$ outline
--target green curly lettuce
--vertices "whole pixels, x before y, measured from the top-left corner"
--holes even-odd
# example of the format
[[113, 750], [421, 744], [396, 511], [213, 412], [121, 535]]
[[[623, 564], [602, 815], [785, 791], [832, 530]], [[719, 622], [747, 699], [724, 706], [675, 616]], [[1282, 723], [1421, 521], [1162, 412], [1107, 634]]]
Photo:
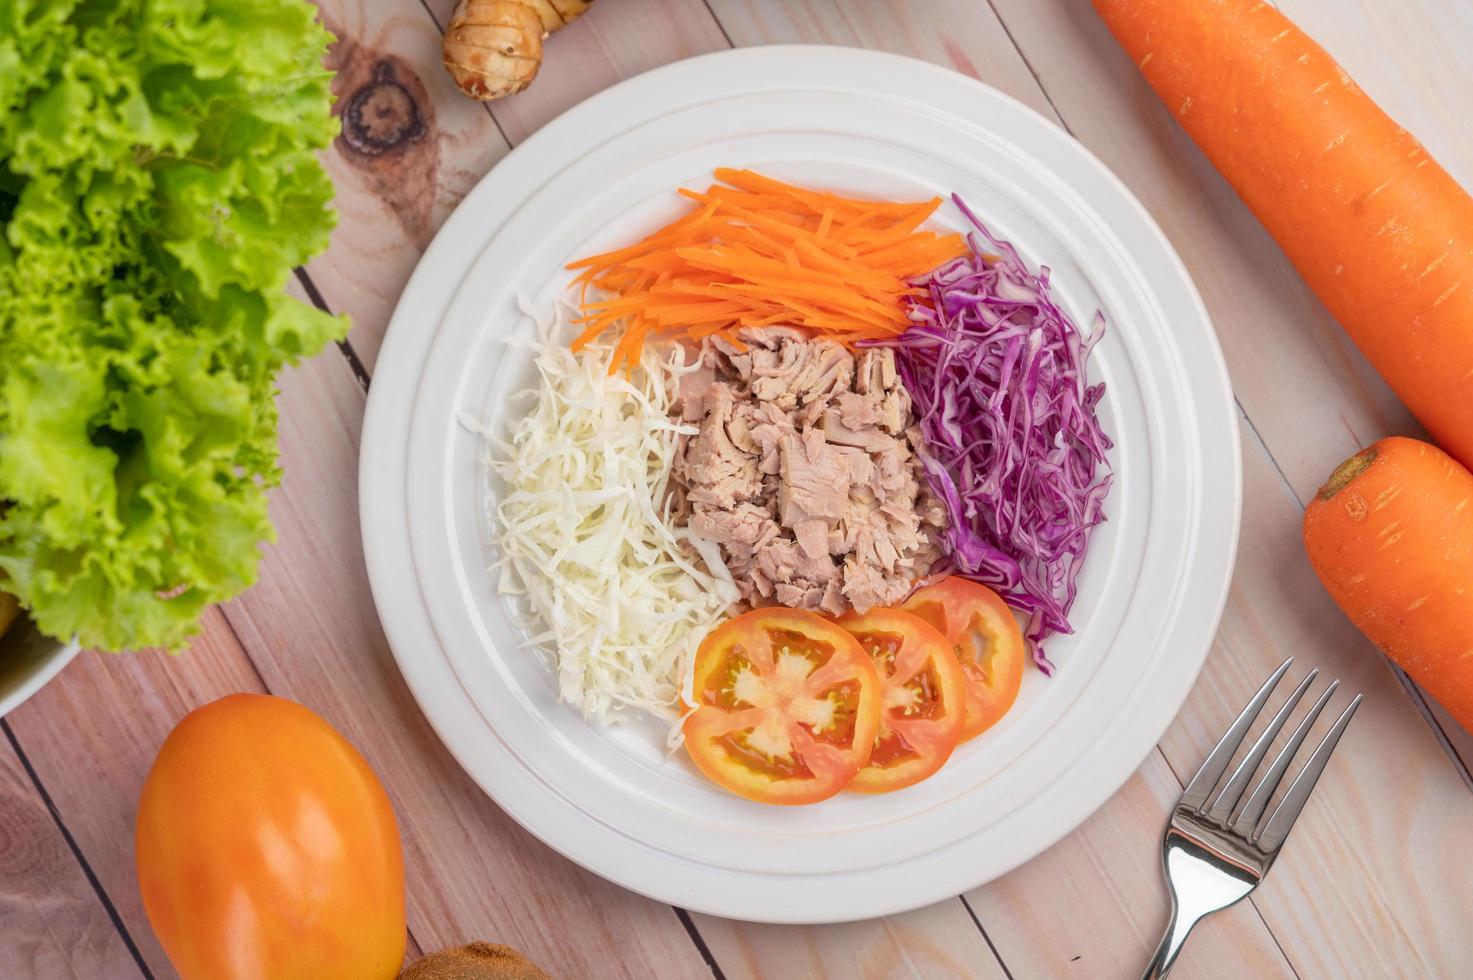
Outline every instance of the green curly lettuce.
[[261, 542], [272, 539], [265, 492], [278, 481], [274, 379], [279, 369], [342, 335], [346, 323], [290, 299], [283, 292], [292, 269], [327, 247], [332, 187], [316, 156], [337, 134], [323, 55], [330, 38], [304, 0], [6, 0], [0, 4], [0, 579], [45, 633], [108, 649], [182, 646], [205, 606], [237, 595], [255, 580]]

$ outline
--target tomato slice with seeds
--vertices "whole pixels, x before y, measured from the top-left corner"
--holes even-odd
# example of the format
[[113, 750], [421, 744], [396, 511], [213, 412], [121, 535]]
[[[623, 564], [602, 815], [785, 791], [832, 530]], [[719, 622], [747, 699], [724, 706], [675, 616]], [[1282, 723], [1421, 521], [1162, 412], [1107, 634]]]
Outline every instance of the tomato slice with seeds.
[[882, 703], [875, 743], [869, 760], [848, 788], [869, 793], [887, 792], [909, 786], [933, 774], [944, 764], [959, 741], [965, 720], [966, 681], [954, 654], [942, 634], [920, 618], [898, 609], [874, 608], [864, 614], [852, 614], [839, 620], [873, 659], [882, 680]]
[[1027, 657], [1025, 644], [1018, 622], [1002, 598], [990, 588], [956, 575], [916, 591], [901, 607], [927, 621], [948, 639], [967, 679], [967, 716], [961, 739], [967, 741], [991, 727], [1009, 711], [1017, 698]]
[[827, 799], [842, 790], [868, 761], [879, 723], [881, 684], [875, 666], [860, 644], [843, 628], [809, 611], [776, 607], [755, 610], [732, 619], [706, 636], [695, 657], [693, 688], [696, 706], [683, 724], [686, 748], [694, 764], [710, 779], [734, 793], [759, 802], [801, 805]]

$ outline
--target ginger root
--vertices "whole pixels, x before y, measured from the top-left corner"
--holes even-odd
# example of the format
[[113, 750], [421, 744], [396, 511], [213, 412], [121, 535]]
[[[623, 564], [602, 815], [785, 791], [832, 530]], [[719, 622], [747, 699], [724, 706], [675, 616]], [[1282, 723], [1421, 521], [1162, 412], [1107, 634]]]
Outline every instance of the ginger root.
[[535, 966], [517, 951], [504, 945], [478, 942], [429, 954], [409, 965], [399, 976], [398, 980], [553, 980], [550, 976]]
[[541, 64], [543, 39], [581, 15], [594, 0], [459, 0], [453, 12], [443, 40], [443, 64], [462, 92], [478, 100], [493, 100], [522, 91], [533, 81]]

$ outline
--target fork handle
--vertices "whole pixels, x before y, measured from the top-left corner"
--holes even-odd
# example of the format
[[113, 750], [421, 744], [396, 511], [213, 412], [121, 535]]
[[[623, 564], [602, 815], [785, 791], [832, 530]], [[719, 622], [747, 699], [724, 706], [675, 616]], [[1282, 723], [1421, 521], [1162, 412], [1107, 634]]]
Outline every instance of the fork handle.
[[1204, 912], [1182, 914], [1177, 901], [1173, 898], [1170, 917], [1164, 934], [1143, 975], [1141, 980], [1157, 980], [1167, 977], [1191, 930], [1208, 913]]

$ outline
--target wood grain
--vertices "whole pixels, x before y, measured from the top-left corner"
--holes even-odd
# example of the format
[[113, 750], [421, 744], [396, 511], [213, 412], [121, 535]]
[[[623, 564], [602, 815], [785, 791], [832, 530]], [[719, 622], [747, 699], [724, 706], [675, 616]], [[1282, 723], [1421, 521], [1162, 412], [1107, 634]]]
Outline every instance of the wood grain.
[[[1466, 108], [1473, 103], [1473, 5], [1452, 0], [1425, 0], [1417, 3], [1328, 5], [1302, 0], [1285, 0], [1277, 5], [1320, 42], [1385, 110], [1422, 141], [1439, 163], [1467, 188], [1473, 188], [1473, 120]], [[1464, 729], [1425, 693], [1422, 699], [1466, 771], [1473, 762], [1473, 734]], [[1324, 477], [1341, 459], [1310, 442], [1305, 451]], [[1304, 502], [1315, 485], [1295, 487]], [[1384, 38], [1395, 38], [1397, 43], [1377, 43]], [[1405, 687], [1414, 687], [1409, 679], [1401, 677]]]
[[993, 12], [985, 4], [969, 0], [929, 0], [925, 2], [884, 2], [844, 3], [833, 0], [796, 0], [790, 3], [773, 3], [766, 0], [710, 0], [709, 5], [735, 46], [781, 43], [828, 44], [881, 50], [927, 60], [986, 82], [1047, 116], [1051, 111], [1046, 97]]
[[[1386, 432], [1418, 432], [1416, 425], [1299, 280], [1267, 235], [1179, 130], [1083, 3], [1036, 4], [996, 0], [998, 9], [1066, 124], [1113, 168], [1151, 208], [1194, 274], [1217, 324], [1241, 404], [1273, 460], [1271, 477], [1284, 480], [1296, 501], [1304, 501], [1338, 459]], [[1377, 675], [1376, 690], [1399, 726], [1406, 726], [1421, 707], [1397, 696], [1399, 681], [1380, 657], [1349, 629], [1303, 566], [1296, 507], [1277, 510], [1276, 557], [1297, 570], [1292, 590], [1280, 579], [1278, 591], [1259, 591], [1241, 613], [1274, 631], [1288, 625], [1326, 661], [1339, 664], [1347, 650], [1360, 669]], [[1395, 114], [1407, 109], [1440, 78], [1453, 65], [1455, 47], [1423, 37], [1403, 15], [1396, 23], [1416, 39], [1406, 49], [1424, 54], [1429, 67], [1414, 86], [1405, 75], [1414, 72], [1402, 55], [1400, 85], [1372, 80], [1387, 69], [1379, 53], [1389, 45], [1366, 43], [1375, 33], [1340, 30], [1327, 44]], [[1454, 133], [1432, 146], [1456, 171], [1466, 144], [1467, 120], [1451, 127], [1434, 118], [1428, 133]], [[1434, 705], [1431, 715], [1462, 760], [1472, 759], [1473, 740]], [[1229, 715], [1200, 712], [1199, 699], [1214, 690], [1215, 669], [1209, 669], [1194, 693], [1192, 717], [1207, 728]], [[1211, 660], [1259, 676], [1269, 657], [1252, 658], [1246, 650]], [[1467, 11], [1435, 21], [1451, 38], [1473, 37]], [[1369, 783], [1383, 771], [1406, 770], [1393, 751], [1360, 769]], [[1285, 595], [1304, 596], [1317, 613], [1305, 629], [1302, 610], [1285, 610]], [[1320, 11], [1319, 21], [1304, 23], [1313, 32], [1340, 23], [1322, 5], [1302, 4], [1304, 11]], [[1413, 766], [1447, 790], [1455, 773]], [[1365, 928], [1347, 929], [1351, 947], [1367, 952]], [[1237, 590], [1265, 579], [1243, 573], [1241, 556]], [[1385, 909], [1371, 909], [1356, 925], [1372, 926]], [[1435, 932], [1448, 926], [1434, 915], [1424, 923]], [[1307, 946], [1326, 947], [1308, 931], [1301, 936]], [[1327, 860], [1344, 840], [1327, 842]], [[1369, 27], [1362, 5], [1349, 5], [1360, 11], [1360, 26]], [[1242, 693], [1257, 682], [1244, 679], [1235, 690]], [[1230, 611], [1222, 633], [1228, 635], [1235, 619]], [[1244, 515], [1263, 519], [1249, 504]], [[1206, 733], [1198, 733], [1197, 746], [1208, 744]], [[1370, 798], [1389, 791], [1383, 784]]]
[[334, 204], [340, 218], [328, 251], [306, 266], [331, 309], [353, 317], [350, 340], [359, 359], [371, 368], [397, 299], [433, 233], [473, 185], [509, 148], [493, 122], [480, 105], [460, 95], [440, 64], [441, 33], [421, 3], [386, 0], [331, 0], [318, 4], [324, 23], [338, 38], [327, 61], [338, 73], [332, 86], [343, 130], [323, 160], [336, 188]]
[[[999, 880], [966, 895], [1013, 976], [1097, 979], [1137, 977], [1161, 936], [1169, 908], [1160, 863], [1161, 836], [1170, 810], [1181, 794], [1181, 785], [1159, 752], [1154, 752], [1123, 788], [1079, 829], [1043, 855]], [[1290, 978], [1295, 974], [1253, 906], [1245, 903], [1200, 925], [1180, 957], [1176, 975], [1207, 980]]]
[[[1067, 126], [1144, 200], [1192, 270], [1217, 325], [1245, 416], [1245, 526], [1230, 603], [1204, 675], [1156, 754], [1088, 823], [1038, 859], [967, 897], [889, 919], [833, 927], [783, 928], [692, 918], [724, 977], [1132, 977], [1165, 918], [1156, 847], [1167, 807], [1241, 702], [1287, 651], [1370, 695], [1266, 887], [1255, 899], [1209, 921], [1187, 946], [1179, 977], [1453, 977], [1473, 960], [1461, 910], [1473, 907], [1473, 878], [1456, 859], [1473, 798], [1389, 666], [1346, 625], [1306, 569], [1296, 533], [1300, 505], [1335, 461], [1384, 432], [1416, 432], [1415, 424], [1290, 270], [1275, 246], [1162, 109], [1082, 0], [794, 0], [623, 0], [605, 4], [549, 41], [543, 74], [528, 92], [488, 108], [459, 97], [439, 66], [439, 30], [449, 1], [322, 0], [323, 18], [342, 40], [332, 53], [345, 132], [326, 157], [341, 217], [330, 251], [309, 266], [310, 281], [332, 310], [353, 314], [352, 350], [371, 372], [389, 315], [424, 246], [455, 204], [498, 158], [559, 112], [624, 76], [728, 43], [849, 43], [915, 55], [980, 78]], [[282, 379], [284, 486], [272, 499], [280, 540], [267, 551], [258, 588], [205, 618], [205, 634], [186, 657], [84, 655], [6, 722], [153, 975], [172, 976], [138, 901], [130, 844], [137, 789], [162, 737], [189, 708], [235, 690], [273, 690], [319, 710], [361, 748], [385, 780], [404, 828], [413, 940], [429, 949], [477, 938], [512, 942], [557, 976], [710, 976], [674, 911], [616, 888], [561, 859], [513, 824], [453, 763], [413, 703], [390, 657], [367, 589], [357, 522], [356, 456], [364, 393], [347, 360], [331, 350]], [[1473, 183], [1473, 7], [1450, 0], [1402, 3], [1279, 1], [1459, 178]], [[139, 972], [10, 747], [0, 747], [0, 976], [128, 976]], [[1473, 737], [1451, 727], [1450, 747], [1473, 761]]]
[[[1473, 961], [1473, 951], [1457, 917], [1439, 913], [1447, 895], [1456, 907], [1472, 898], [1473, 878], [1443, 857], [1469, 819], [1473, 801], [1383, 661], [1343, 622], [1316, 584], [1286, 526], [1297, 527], [1298, 505], [1252, 432], [1245, 435], [1245, 523], [1234, 585], [1217, 641], [1192, 695], [1151, 759], [1122, 791], [1068, 839], [1013, 874], [967, 895], [1006, 964], [1024, 976], [1133, 977], [1157, 939], [1167, 910], [1157, 855], [1161, 830], [1182, 786], [1265, 676], [1290, 652], [1299, 658], [1297, 677], [1312, 665], [1369, 696], [1267, 884], [1246, 904], [1207, 920], [1186, 947], [1181, 967], [1187, 976], [1449, 976], [1453, 964]], [[1302, 597], [1286, 616], [1282, 596]]]
[[1001, 980], [1008, 975], [983, 938], [963, 903], [956, 898], [905, 914], [874, 920], [826, 926], [779, 926], [737, 922], [706, 916], [693, 916], [701, 933], [728, 980], [785, 980], [796, 977], [879, 980], [883, 978], [987, 978]]
[[1459, 0], [1421, 0], [1393, 4], [1369, 2], [1329, 4], [1315, 0], [1279, 0], [1275, 5], [1326, 48], [1367, 93], [1404, 127], [1416, 135], [1429, 151], [1465, 188], [1473, 186], [1473, 120], [1467, 110], [1473, 100], [1473, 6]]
[[[624, 79], [677, 60], [729, 47], [717, 23], [703, 4], [686, 0], [619, 0], [594, 7], [588, 15], [555, 33], [545, 44], [543, 66], [534, 85], [516, 96], [486, 104], [502, 132], [514, 147], [568, 108]], [[455, 0], [426, 0], [438, 23], [444, 24]]]
[[700, 972], [706, 967], [672, 909], [629, 894], [564, 860], [520, 829], [479, 790], [442, 747], [402, 682], [376, 617], [363, 560], [357, 508], [357, 448], [365, 395], [344, 358], [329, 354], [286, 372], [281, 381], [283, 487], [272, 498], [272, 514], [280, 540], [265, 550], [261, 583], [224, 611], [271, 692], [297, 700], [322, 714], [360, 749], [384, 781], [399, 816], [404, 843], [411, 932], [426, 950], [478, 939], [510, 943], [555, 975], [645, 977], [667, 970]]
[[558, 33], [547, 45], [544, 66], [536, 83], [525, 93], [483, 106], [459, 93], [440, 65], [440, 25], [446, 22], [454, 0], [429, 0], [426, 6], [382, 0], [318, 0], [323, 20], [339, 39], [328, 62], [339, 72], [333, 87], [344, 129], [324, 159], [335, 185], [339, 225], [329, 250], [306, 267], [329, 307], [354, 318], [350, 340], [357, 356], [370, 371], [400, 292], [430, 239], [457, 203], [508, 149], [557, 114], [625, 77], [674, 60], [727, 46], [713, 19], [702, 5], [674, 0], [627, 0], [603, 6]]
[[[1127, 814], [1112, 824], [1110, 807], [1060, 844], [1006, 879], [967, 895], [1007, 967], [1016, 976], [1125, 976], [1145, 962], [1164, 922], [1165, 900], [1157, 855], [1165, 813], [1180, 790], [1160, 756], [1154, 756], [1110, 806]], [[740, 0], [713, 0], [713, 8], [734, 43], [837, 43], [877, 48], [923, 58], [975, 76], [1048, 116], [1053, 108], [995, 15], [973, 3], [940, 3], [917, 10], [914, 5], [797, 3], [780, 7]], [[1250, 966], [1271, 977], [1289, 972], [1266, 929], [1248, 924], [1212, 931], [1197, 962], [1222, 966], [1221, 976], [1242, 976]], [[1134, 833], [1134, 853], [1102, 838], [1127, 827]], [[1059, 935], [1078, 940], [1066, 957]], [[1088, 917], [1076, 914], [1081, 906], [1093, 910]]]
[[[708, 14], [696, 18], [688, 5], [646, 2], [631, 2], [597, 10], [557, 35], [557, 45], [611, 53], [605, 58], [588, 58], [581, 62], [585, 71], [554, 74], [549, 66], [532, 90], [497, 105], [495, 110], [505, 129], [519, 136], [527, 127], [578, 102], [591, 91], [609, 85], [624, 74], [647, 69], [682, 52], [707, 49], [725, 43]], [[301, 455], [319, 472], [310, 478], [315, 494], [294, 496], [291, 486], [284, 487], [276, 502], [303, 500], [320, 511], [313, 522], [318, 537], [351, 541], [354, 569], [361, 569], [356, 520], [343, 521], [357, 513], [325, 489], [344, 484], [338, 473], [351, 474], [356, 456], [356, 428], [350, 441], [342, 437], [352, 426], [329, 422], [336, 415], [356, 418], [362, 407], [339, 404], [317, 404], [309, 414], [315, 419], [300, 430], [303, 441], [316, 441], [317, 447]], [[563, 873], [589, 891], [613, 890], [609, 885], [563, 863], [536, 844], [525, 842], [520, 832], [478, 792], [428, 732], [391, 665], [387, 675], [374, 678], [391, 689], [419, 728], [419, 741], [435, 750], [443, 779], [456, 785], [462, 796], [488, 815], [478, 829], [513, 838], [509, 852], [518, 858], [530, 850], [544, 862], [555, 862]], [[882, 924], [861, 924], [850, 929], [851, 935], [872, 935], [865, 945], [874, 955], [905, 963], [913, 954], [902, 938], [915, 935], [926, 946], [928, 928], [935, 932], [927, 948], [953, 948], [958, 955], [975, 958], [991, 955], [958, 901], [953, 903], [952, 930], [915, 924], [903, 931], [885, 929]], [[358, 604], [346, 622], [323, 624], [320, 628], [364, 648], [377, 646], [378, 663], [391, 664], [363, 582], [356, 594]], [[539, 937], [532, 934], [537, 923], [519, 922], [513, 926], [526, 936], [524, 947], [540, 962], [586, 968], [589, 963], [568, 959], [582, 951], [557, 942], [556, 936]], [[673, 27], [696, 31], [691, 42], [657, 59], [650, 53], [667, 49], [650, 46], [647, 39]], [[456, 855], [441, 851], [424, 855], [426, 860], [442, 859], [425, 881], [439, 884], [444, 875], [452, 880], [464, 871]], [[336, 270], [314, 267], [309, 274], [325, 298], [343, 290], [326, 279]], [[439, 923], [456, 903], [425, 896], [425, 907], [436, 910], [423, 918]], [[442, 944], [432, 925], [414, 925], [424, 920], [416, 916], [411, 928], [429, 947]], [[615, 890], [606, 898], [610, 905], [641, 903], [640, 899]], [[298, 563], [283, 562], [282, 576], [294, 571], [311, 581], [315, 573]], [[657, 915], [664, 931], [677, 924], [675, 918], [650, 907], [639, 914]], [[291, 678], [276, 679], [262, 663], [273, 689], [293, 682]], [[285, 406], [294, 389], [287, 387], [284, 397], [285, 426], [295, 417]], [[344, 692], [322, 692], [318, 698], [345, 701]], [[683, 956], [694, 956], [694, 947], [679, 936]], [[272, 586], [264, 584], [245, 600], [248, 604]], [[451, 920], [443, 944], [457, 941]], [[284, 452], [291, 456], [289, 431], [283, 431]], [[323, 440], [323, 429], [339, 430], [330, 440]], [[250, 625], [241, 625], [242, 637], [253, 634]], [[321, 397], [320, 385], [314, 394], [301, 393], [303, 398]], [[415, 906], [416, 890], [411, 882], [411, 907]], [[266, 577], [273, 584], [281, 578], [274, 572]], [[269, 638], [262, 636], [261, 648], [269, 648]], [[537, 954], [542, 946], [550, 950], [544, 957]], [[277, 513], [278, 525], [283, 527], [284, 514]], [[351, 491], [356, 486], [350, 479], [346, 485]], [[365, 623], [373, 635], [364, 635]], [[352, 396], [339, 386], [341, 395]]]
[[1179, 776], [1187, 779], [1268, 673], [1290, 654], [1298, 658], [1296, 677], [1312, 666], [1342, 682], [1345, 693], [1331, 705], [1342, 708], [1351, 691], [1367, 695], [1268, 882], [1252, 899], [1301, 976], [1378, 977], [1398, 975], [1449, 976], [1452, 965], [1473, 963], [1473, 937], [1450, 909], [1473, 907], [1473, 877], [1463, 863], [1446, 860], [1473, 822], [1473, 797], [1420, 718], [1386, 661], [1349, 626], [1313, 577], [1298, 541], [1299, 505], [1262, 452], [1245, 446], [1245, 524], [1234, 585], [1212, 657], [1160, 749]]
[[[549, 60], [557, 46], [586, 53], [580, 63], [584, 71], [553, 73], [550, 65], [529, 91], [497, 104], [493, 110], [502, 126], [514, 139], [581, 100], [590, 93], [624, 77], [677, 57], [725, 46], [725, 40], [705, 9], [685, 4], [630, 0], [620, 6], [620, 16], [613, 18], [600, 10], [597, 16], [589, 16], [558, 33], [554, 44], [549, 44]], [[932, 958], [931, 951], [949, 948], [968, 959], [990, 958], [990, 953], [959, 902], [952, 902], [953, 910], [948, 924], [916, 916], [908, 927], [892, 930], [883, 924], [858, 924], [848, 928], [849, 937], [869, 936], [861, 945], [877, 958], [900, 963]], [[472, 786], [426, 728], [411, 703], [407, 709], [417, 721], [423, 743], [433, 748], [442, 762], [443, 778], [462, 787], [465, 797], [493, 814], [493, 832], [512, 834], [517, 843], [509, 849], [518, 856], [523, 851], [522, 834]], [[327, 631], [352, 638], [355, 644], [378, 644], [381, 662], [390, 663], [364, 584], [359, 592], [361, 606], [348, 624], [327, 625]], [[330, 443], [339, 447], [354, 447], [355, 442], [342, 442], [343, 420], [355, 418], [362, 408], [342, 403], [344, 391], [313, 410], [318, 420], [302, 428], [303, 441], [319, 439], [327, 417], [339, 416], [339, 434]], [[313, 501], [323, 508], [316, 519], [342, 525], [342, 518], [356, 515], [355, 504], [347, 508], [323, 499], [323, 487], [342, 482], [335, 472], [322, 472], [310, 480], [318, 489]], [[434, 855], [423, 855], [427, 860], [439, 858], [435, 873], [426, 880], [440, 881], [438, 875], [449, 875], [452, 881], [461, 871], [457, 856], [442, 850]], [[767, 965], [781, 977], [790, 963], [785, 953], [764, 944]], [[441, 943], [431, 925], [415, 925], [414, 930], [427, 946], [446, 945], [459, 940], [450, 933]], [[336, 275], [336, 269], [312, 267], [309, 273], [325, 298], [343, 290], [323, 285], [324, 277]], [[524, 947], [539, 961], [550, 965], [567, 959], [537, 956], [532, 943], [558, 948], [553, 936], [543, 943], [531, 938]], [[352, 448], [334, 465], [347, 475], [354, 473], [356, 449]], [[315, 467], [321, 467], [329, 456], [321, 447], [302, 453], [303, 460], [311, 460]], [[671, 37], [674, 30], [689, 39], [671, 49], [665, 44], [651, 44], [651, 38]], [[436, 921], [448, 912], [448, 902], [427, 905], [435, 912], [426, 915], [427, 920]], [[403, 701], [409, 700], [395, 671], [391, 679], [383, 678]], [[532, 842], [533, 853], [544, 855], [545, 861], [562, 862]], [[608, 900], [617, 906], [617, 899], [640, 900], [614, 890]], [[356, 567], [362, 568], [356, 548], [356, 520], [351, 521]], [[354, 334], [354, 349], [363, 350], [360, 323]], [[594, 879], [588, 890], [611, 890], [611, 886]], [[362, 622], [372, 627], [373, 637], [362, 636]], [[661, 927], [668, 928], [677, 922], [671, 914], [668, 921], [661, 917]], [[288, 485], [278, 497], [278, 504], [293, 493]], [[386, 323], [388, 314], [377, 315], [369, 324]], [[260, 594], [271, 586], [263, 583], [252, 595]], [[831, 941], [825, 944], [831, 951], [841, 948]], [[250, 634], [250, 626], [242, 626], [242, 635]], [[516, 927], [528, 931], [531, 925], [520, 923]], [[400, 250], [408, 256], [411, 251], [406, 244]], [[683, 943], [684, 951], [695, 951], [688, 943]], [[411, 905], [416, 891], [411, 886]], [[587, 878], [586, 872], [572, 872]], [[371, 351], [367, 364], [371, 371]], [[359, 302], [371, 301], [366, 295]], [[604, 56], [591, 56], [600, 51]]]
[[[5, 719], [148, 967], [156, 978], [174, 975], [146, 920], [136, 882], [132, 842], [137, 799], [146, 772], [170, 728], [188, 711], [232, 692], [264, 690], [219, 609], [210, 609], [203, 619], [204, 630], [188, 651], [175, 657], [156, 651], [120, 655], [84, 652], [49, 684]], [[2, 826], [10, 825], [12, 809], [5, 805]], [[82, 976], [113, 976], [105, 970]]]
[[[1343, 681], [1346, 690], [1333, 704], [1342, 707], [1352, 690], [1367, 691], [1367, 699], [1267, 883], [1249, 902], [1206, 920], [1185, 948], [1181, 969], [1191, 977], [1287, 976], [1320, 977], [1450, 976], [1449, 966], [1473, 958], [1458, 918], [1440, 911], [1445, 895], [1466, 902], [1473, 878], [1442, 856], [1457, 842], [1473, 801], [1381, 659], [1339, 619], [1283, 529], [1297, 522], [1298, 506], [1252, 433], [1245, 433], [1245, 519], [1237, 573], [1217, 641], [1193, 693], [1153, 756], [1122, 791], [1064, 842], [1005, 878], [967, 895], [1002, 956], [1018, 976], [1133, 977], [1159, 936], [1167, 908], [1157, 849], [1169, 808], [1223, 731], [1269, 672], [1290, 652], [1298, 658], [1297, 678], [1312, 665]], [[1297, 596], [1296, 609], [1277, 600]]]
[[[1176, 128], [1128, 63], [1119, 67], [1114, 44], [1091, 14], [1086, 0], [1041, 4], [1026, 0], [997, 0], [1004, 25], [1048, 95], [1046, 108], [1111, 165], [1155, 213], [1193, 271], [1211, 307], [1244, 405], [1268, 444], [1252, 439], [1246, 456], [1252, 475], [1233, 603], [1225, 615], [1223, 633], [1298, 625], [1300, 612], [1284, 596], [1306, 594], [1320, 611], [1318, 629], [1295, 629], [1296, 650], [1333, 664], [1348, 642], [1360, 669], [1354, 676], [1376, 694], [1395, 729], [1394, 748], [1376, 742], [1351, 762], [1345, 752], [1335, 765], [1353, 768], [1362, 800], [1386, 791], [1379, 776], [1400, 765], [1408, 784], [1432, 786], [1428, 799], [1466, 805], [1468, 795], [1382, 658], [1354, 638], [1307, 572], [1298, 543], [1296, 500], [1280, 473], [1285, 465], [1269, 454], [1278, 445], [1295, 459], [1304, 459], [1303, 446], [1338, 442], [1347, 453], [1394, 418], [1403, 429], [1415, 429], [1404, 411], [1348, 344], [1242, 205]], [[906, 33], [886, 19], [886, 5], [862, 5], [860, 14], [819, 3], [797, 4], [774, 17], [765, 5], [718, 0], [713, 7], [735, 41], [816, 41], [836, 38], [854, 40], [944, 62], [935, 51], [957, 46], [998, 74], [983, 79], [1035, 106], [1016, 72], [1006, 71], [1009, 52], [986, 47], [996, 34], [979, 25], [987, 16], [924, 18], [936, 40], [912, 48], [897, 40], [921, 30], [914, 21]], [[1200, 733], [1190, 752], [1177, 741], [1178, 773], [1190, 774], [1244, 699], [1277, 662], [1274, 645], [1227, 650], [1219, 644], [1184, 716]], [[1345, 942], [1359, 953], [1368, 953], [1366, 917], [1348, 926], [1323, 921], [1306, 891], [1289, 886], [1275, 912], [1292, 905], [1309, 911], [1291, 921], [1301, 952]], [[1374, 889], [1377, 878], [1390, 877], [1399, 898], [1410, 899], [1414, 880], [1390, 860], [1383, 867], [1347, 869], [1344, 880]], [[1319, 851], [1302, 859], [1317, 871], [1346, 851], [1346, 839], [1317, 842], [1307, 823], [1295, 846]], [[1076, 882], [1081, 872], [1055, 859], [1068, 842], [1023, 869], [1045, 881]], [[1359, 433], [1339, 424], [1329, 439], [1316, 411], [1351, 418], [1347, 405], [1355, 406]], [[1451, 920], [1434, 916], [1422, 939], [1435, 944]], [[1302, 578], [1287, 592], [1280, 573], [1285, 562], [1296, 562]], [[1218, 663], [1250, 679], [1235, 687], [1219, 680]], [[1318, 480], [1301, 461], [1293, 467], [1310, 493]], [[1014, 948], [999, 942], [1004, 961], [1012, 965], [1027, 941]], [[1117, 956], [1130, 963], [1116, 933], [1106, 936]], [[1283, 358], [1264, 359], [1261, 350], [1289, 347]], [[1313, 330], [1291, 333], [1295, 319], [1307, 319]], [[1439, 828], [1445, 847], [1456, 840], [1449, 825]], [[1243, 290], [1242, 282], [1268, 283], [1266, 290]], [[1324, 369], [1304, 378], [1306, 360]], [[1255, 589], [1252, 602], [1236, 601], [1245, 589]], [[1049, 933], [1038, 931], [1030, 938], [1041, 943]]]
[[31, 977], [120, 978], [141, 976], [141, 971], [111, 921], [10, 743], [0, 738], [0, 893], [0, 976], [19, 978]]
[[1063, 125], [1111, 167], [1150, 210], [1189, 267], [1216, 324], [1241, 405], [1301, 501], [1307, 500], [1334, 464], [1385, 433], [1417, 433], [1416, 423], [1355, 349], [1283, 257], [1279, 249], [1162, 106], [1084, 0], [993, 0], [994, 6], [1043, 86]]

